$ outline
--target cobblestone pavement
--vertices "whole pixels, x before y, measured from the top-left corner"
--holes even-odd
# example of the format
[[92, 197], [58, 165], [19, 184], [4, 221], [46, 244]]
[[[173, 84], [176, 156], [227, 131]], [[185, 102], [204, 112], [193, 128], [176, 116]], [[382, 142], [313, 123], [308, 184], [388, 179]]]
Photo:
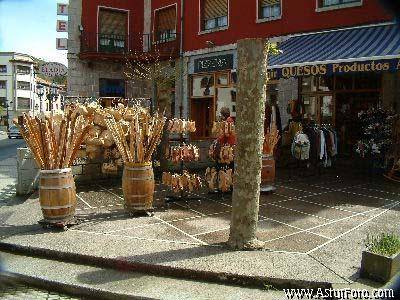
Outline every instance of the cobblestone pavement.
[[53, 300], [60, 299], [60, 300], [65, 299], [79, 299], [65, 295], [53, 292], [36, 288], [21, 284], [12, 284], [4, 285], [0, 284], [0, 299], [18, 300], [43, 299]]

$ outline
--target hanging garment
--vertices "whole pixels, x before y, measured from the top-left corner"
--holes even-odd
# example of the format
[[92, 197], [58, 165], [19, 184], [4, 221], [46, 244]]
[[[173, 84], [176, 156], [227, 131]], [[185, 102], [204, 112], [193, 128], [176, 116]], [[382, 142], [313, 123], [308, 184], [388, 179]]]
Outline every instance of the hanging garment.
[[310, 143], [308, 138], [306, 134], [302, 133], [297, 133], [293, 141], [292, 146], [292, 154], [294, 158], [301, 160], [307, 160], [309, 159], [310, 147]]

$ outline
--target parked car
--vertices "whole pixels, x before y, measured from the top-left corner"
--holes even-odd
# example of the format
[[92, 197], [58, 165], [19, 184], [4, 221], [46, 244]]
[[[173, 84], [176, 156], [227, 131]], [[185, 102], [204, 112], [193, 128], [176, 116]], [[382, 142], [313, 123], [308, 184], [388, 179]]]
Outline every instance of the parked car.
[[22, 138], [22, 135], [20, 133], [18, 128], [14, 125], [10, 126], [7, 134], [9, 139], [14, 138]]

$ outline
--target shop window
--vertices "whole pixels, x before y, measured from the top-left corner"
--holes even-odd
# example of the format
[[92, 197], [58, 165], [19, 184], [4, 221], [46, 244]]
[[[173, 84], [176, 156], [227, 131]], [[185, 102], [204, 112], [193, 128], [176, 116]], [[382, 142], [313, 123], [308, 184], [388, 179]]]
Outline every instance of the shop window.
[[218, 74], [217, 77], [217, 85], [222, 86], [227, 86], [229, 83], [229, 78], [228, 74]]
[[27, 66], [25, 66], [17, 65], [16, 70], [17, 74], [24, 75], [29, 75], [31, 72], [31, 67]]
[[5, 65], [0, 65], [0, 73], [6, 73], [7, 71], [7, 66]]
[[0, 80], [0, 89], [6, 89], [6, 81], [2, 80], [1, 82]]
[[17, 89], [24, 90], [31, 90], [31, 86], [30, 82], [22, 81], [18, 81], [17, 84]]
[[301, 91], [304, 93], [317, 91], [318, 79], [318, 77], [312, 76], [308, 76], [310, 77], [305, 77], [301, 78]]
[[200, 76], [193, 76], [192, 83], [192, 96], [195, 97], [210, 97], [215, 95], [214, 79], [214, 75], [202, 75]]
[[345, 6], [348, 4], [360, 4], [363, 2], [360, 0], [319, 0], [319, 8], [333, 7], [336, 6]]
[[333, 76], [321, 76], [320, 78], [319, 76], [317, 80], [318, 84], [318, 88], [317, 86], [318, 91], [324, 92], [328, 92], [333, 91], [334, 87], [334, 81]]
[[201, 30], [211, 30], [220, 28], [228, 26], [228, 0], [201, 0]]
[[216, 113], [218, 114], [221, 108], [224, 107], [228, 107], [230, 110], [232, 118], [236, 116], [233, 107], [236, 101], [236, 88], [234, 87], [218, 87], [217, 90], [217, 100]]
[[155, 11], [155, 36], [157, 42], [167, 42], [176, 39], [176, 5], [175, 5]]
[[29, 110], [30, 108], [30, 100], [31, 99], [27, 98], [18, 97], [17, 100], [17, 109], [24, 110]]
[[121, 79], [107, 79], [101, 78], [99, 81], [99, 87], [100, 97], [118, 97], [125, 98], [125, 81]]
[[304, 107], [305, 117], [306, 117], [317, 122], [319, 122], [319, 118], [317, 108], [317, 97], [315, 96], [302, 95], [302, 100]]
[[98, 19], [99, 28], [98, 43], [100, 52], [124, 52], [127, 44], [126, 27], [127, 29], [127, 12], [125, 12], [101, 8], [99, 12], [99, 21]]
[[338, 90], [349, 90], [353, 89], [353, 76], [351, 75], [337, 75], [335, 81], [335, 89]]
[[281, 0], [259, 0], [259, 14], [258, 18], [261, 19], [275, 19], [281, 17]]
[[363, 73], [355, 74], [354, 77], [354, 88], [358, 90], [376, 89], [380, 89], [381, 87], [382, 80], [382, 76], [383, 75], [370, 72], [371, 73]]

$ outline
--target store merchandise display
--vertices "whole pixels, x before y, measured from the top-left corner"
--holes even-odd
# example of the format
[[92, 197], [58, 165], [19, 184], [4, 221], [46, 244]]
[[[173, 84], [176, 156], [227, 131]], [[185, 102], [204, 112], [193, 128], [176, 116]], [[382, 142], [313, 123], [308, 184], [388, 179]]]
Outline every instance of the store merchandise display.
[[166, 158], [176, 163], [177, 163], [182, 160], [185, 161], [198, 161], [199, 159], [199, 149], [197, 146], [193, 145], [186, 145], [185, 143], [181, 146], [173, 146], [167, 147], [166, 152]]
[[172, 133], [180, 133], [179, 145], [173, 146], [168, 146], [166, 150], [166, 157], [175, 164], [179, 164], [179, 173], [172, 174], [169, 172], [164, 172], [162, 175], [162, 181], [163, 185], [168, 186], [170, 190], [174, 193], [174, 195], [166, 198], [166, 202], [180, 201], [182, 200], [197, 199], [197, 197], [190, 197], [187, 192], [191, 192], [197, 190], [201, 187], [201, 179], [198, 175], [189, 173], [186, 169], [185, 163], [198, 160], [200, 156], [198, 146], [187, 144], [185, 142], [185, 135], [188, 133], [192, 133], [196, 131], [196, 125], [194, 121], [174, 118], [168, 122], [168, 130]]

